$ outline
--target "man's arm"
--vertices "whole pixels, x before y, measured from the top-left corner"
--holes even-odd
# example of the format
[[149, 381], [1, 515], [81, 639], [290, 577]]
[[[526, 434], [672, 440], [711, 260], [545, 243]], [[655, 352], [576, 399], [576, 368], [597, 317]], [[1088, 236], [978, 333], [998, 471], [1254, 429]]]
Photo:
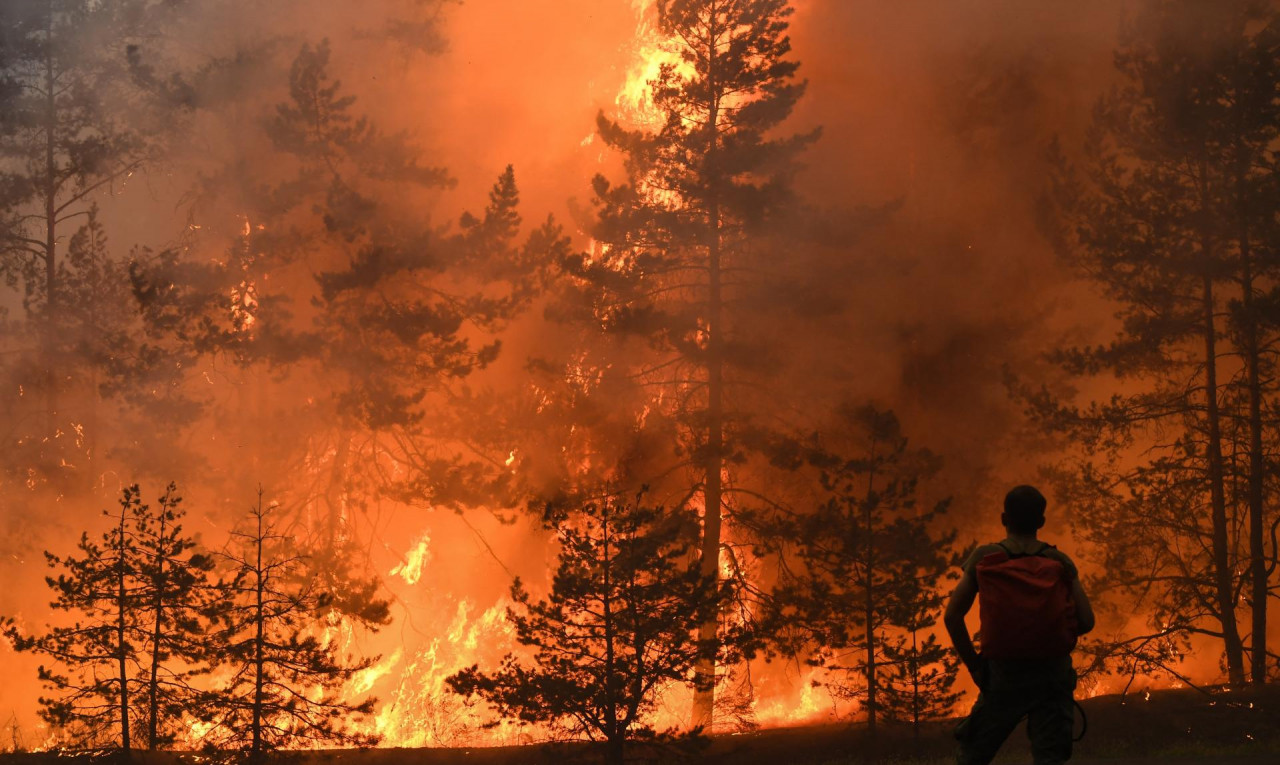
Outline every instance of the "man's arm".
[[1075, 604], [1077, 620], [1077, 635], [1085, 635], [1095, 627], [1095, 618], [1089, 601], [1077, 576], [1071, 581], [1071, 595]]
[[976, 574], [970, 568], [965, 573], [951, 594], [944, 616], [944, 625], [959, 656], [980, 689], [985, 683], [985, 670], [981, 658], [975, 649], [964, 618], [971, 609], [978, 592]]

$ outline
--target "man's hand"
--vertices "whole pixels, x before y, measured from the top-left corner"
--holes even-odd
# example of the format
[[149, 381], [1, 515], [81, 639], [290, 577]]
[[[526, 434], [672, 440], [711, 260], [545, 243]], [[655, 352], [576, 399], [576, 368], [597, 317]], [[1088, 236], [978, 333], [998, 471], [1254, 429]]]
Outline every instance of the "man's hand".
[[1070, 582], [1072, 599], [1076, 610], [1077, 636], [1087, 634], [1095, 627], [1095, 618], [1089, 601], [1083, 589], [1078, 577]]
[[975, 684], [981, 691], [985, 692], [989, 678], [989, 664], [987, 660], [978, 653], [972, 660], [965, 662], [968, 671]]

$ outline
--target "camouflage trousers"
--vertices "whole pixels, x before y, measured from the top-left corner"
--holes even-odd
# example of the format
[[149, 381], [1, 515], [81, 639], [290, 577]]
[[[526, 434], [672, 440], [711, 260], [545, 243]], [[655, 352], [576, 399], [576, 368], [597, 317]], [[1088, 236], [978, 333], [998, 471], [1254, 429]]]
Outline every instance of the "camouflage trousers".
[[1035, 765], [1059, 765], [1068, 761], [1071, 757], [1074, 720], [1074, 690], [1077, 678], [1069, 657], [1040, 661], [990, 661], [986, 686], [981, 692], [968, 717], [957, 726], [955, 735], [959, 743], [957, 765], [985, 765], [993, 759], [1001, 746], [1023, 719], [1027, 719], [1027, 732]]

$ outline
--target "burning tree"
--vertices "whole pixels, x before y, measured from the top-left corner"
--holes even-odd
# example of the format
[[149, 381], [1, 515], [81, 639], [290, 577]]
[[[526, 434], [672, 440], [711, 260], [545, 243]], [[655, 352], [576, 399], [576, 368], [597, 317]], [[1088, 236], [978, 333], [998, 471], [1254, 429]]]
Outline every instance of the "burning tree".
[[[675, 475], [687, 475], [680, 502], [700, 497], [703, 508], [700, 556], [703, 576], [719, 578], [728, 496], [754, 496], [735, 482], [734, 467], [745, 460], [746, 433], [761, 429], [751, 419], [746, 397], [756, 394], [772, 354], [751, 325], [793, 280], [774, 266], [767, 231], [792, 201], [789, 182], [795, 155], [817, 135], [775, 137], [805, 88], [794, 79], [798, 64], [789, 59], [788, 19], [792, 11], [786, 0], [671, 0], [657, 4], [659, 29], [671, 47], [671, 59], [649, 85], [653, 125], [635, 128], [599, 115], [599, 138], [626, 158], [627, 181], [614, 185], [600, 175], [593, 182], [596, 210], [593, 251], [564, 261], [566, 280], [560, 316], [635, 344], [627, 353], [647, 344], [648, 356], [628, 357], [619, 376], [647, 391], [640, 418], [650, 429], [666, 425], [674, 430], [680, 445], [672, 464], [629, 465], [639, 483]], [[699, 641], [707, 651], [699, 663], [694, 725], [712, 723], [720, 613], [703, 613]], [[652, 435], [628, 460], [653, 457]]]
[[233, 567], [233, 578], [225, 587], [227, 601], [220, 607], [219, 630], [213, 639], [219, 650], [219, 668], [230, 673], [230, 678], [202, 715], [215, 726], [206, 736], [217, 748], [241, 747], [256, 761], [267, 752], [288, 745], [331, 743], [364, 746], [376, 744], [379, 736], [363, 732], [358, 724], [372, 712], [375, 700], [369, 697], [357, 703], [348, 702], [337, 693], [354, 674], [371, 666], [376, 658], [356, 660], [344, 656], [332, 621], [322, 620], [330, 595], [316, 587], [317, 573], [307, 569], [305, 559], [293, 551], [292, 538], [272, 515], [275, 505], [263, 506], [261, 489], [256, 503], [250, 510], [247, 529], [232, 531], [233, 547], [220, 555]]
[[[224, 391], [211, 391], [203, 402], [208, 413], [252, 407], [259, 416], [281, 423], [271, 452], [281, 472], [307, 475], [293, 486], [317, 521], [310, 554], [334, 559], [317, 570], [344, 577], [359, 550], [353, 519], [372, 497], [389, 495], [409, 503], [472, 508], [503, 492], [512, 475], [503, 465], [510, 443], [496, 457], [477, 443], [475, 404], [459, 387], [498, 358], [501, 331], [527, 308], [541, 289], [542, 273], [568, 246], [558, 227], [550, 219], [523, 236], [515, 172], [509, 167], [497, 178], [482, 214], [463, 214], [455, 230], [432, 222], [426, 212], [434, 194], [454, 184], [446, 169], [426, 163], [409, 134], [386, 131], [360, 111], [360, 104], [331, 73], [332, 48], [325, 42], [303, 45], [288, 67], [287, 91], [237, 157], [204, 180], [196, 191], [189, 248], [149, 254], [135, 267], [135, 284], [148, 326], [165, 345], [194, 360], [187, 368], [195, 379], [232, 375], [246, 383], [230, 401]], [[220, 357], [233, 361], [231, 369], [210, 370]], [[313, 426], [299, 433], [299, 421]]]
[[606, 499], [554, 523], [561, 548], [548, 598], [535, 601], [518, 578], [510, 590], [515, 604], [508, 614], [520, 643], [533, 649], [532, 665], [509, 654], [497, 671], [488, 674], [475, 665], [447, 679], [455, 693], [478, 696], [492, 704], [501, 715], [525, 722], [564, 725], [574, 734], [606, 742], [606, 762], [622, 764], [626, 740], [653, 737], [643, 718], [654, 707], [655, 695], [664, 684], [689, 681], [694, 662], [700, 654], [696, 635], [701, 613], [718, 599], [714, 583], [702, 574], [696, 555], [696, 519], [688, 512], [663, 510]]
[[[1061, 162], [1054, 186], [1047, 229], [1060, 252], [1116, 304], [1117, 332], [1107, 345], [1059, 350], [1053, 357], [1070, 376], [1099, 377], [1126, 385], [1126, 391], [1082, 408], [1046, 391], [1023, 391], [1039, 421], [1072, 438], [1082, 454], [1059, 470], [1066, 496], [1078, 508], [1077, 525], [1105, 557], [1105, 583], [1151, 605], [1153, 633], [1135, 641], [1144, 644], [1177, 635], [1209, 634], [1222, 640], [1228, 680], [1235, 685], [1245, 681], [1244, 642], [1239, 623], [1239, 594], [1248, 591], [1252, 615], [1253, 681], [1266, 681], [1266, 607], [1276, 550], [1266, 551], [1265, 502], [1277, 493], [1267, 465], [1276, 430], [1262, 412], [1275, 401], [1274, 366], [1276, 263], [1270, 238], [1276, 214], [1277, 54], [1280, 50], [1280, 16], [1266, 3], [1150, 3], [1116, 60], [1123, 86], [1100, 103], [1080, 171]], [[1245, 526], [1246, 547], [1237, 543]]]
[[828, 685], [836, 696], [860, 700], [873, 732], [881, 715], [918, 726], [920, 720], [947, 714], [959, 697], [953, 690], [958, 661], [937, 641], [935, 627], [944, 599], [942, 588], [959, 562], [954, 550], [955, 532], [939, 534], [936, 528], [949, 503], [942, 500], [926, 511], [917, 507], [918, 482], [937, 471], [937, 458], [925, 450], [911, 449], [894, 414], [868, 406], [844, 411], [847, 422], [861, 446], [853, 456], [819, 455], [815, 460], [821, 467], [821, 484], [829, 498], [814, 512], [800, 515], [781, 529], [780, 539], [794, 540], [794, 568], [775, 593], [768, 632], [787, 654], [810, 653], [810, 662], [827, 669]]
[[145, 730], [148, 750], [173, 740], [166, 724], [181, 719], [197, 693], [188, 681], [206, 652], [200, 637], [203, 630], [204, 583], [212, 562], [205, 556], [192, 552], [196, 542], [182, 533], [180, 499], [171, 483], [155, 510], [143, 502], [137, 484], [123, 489], [113, 528], [96, 544], [85, 534], [78, 545], [83, 556], [62, 558], [46, 552], [49, 565], [66, 571], [46, 580], [57, 596], [51, 607], [80, 616], [71, 626], [55, 627], [39, 637], [23, 636], [11, 622], [6, 630], [18, 648], [44, 654], [66, 669], [39, 668], [40, 680], [60, 695], [41, 699], [43, 718], [81, 745], [98, 745], [114, 740], [125, 753], [134, 748], [135, 730]]

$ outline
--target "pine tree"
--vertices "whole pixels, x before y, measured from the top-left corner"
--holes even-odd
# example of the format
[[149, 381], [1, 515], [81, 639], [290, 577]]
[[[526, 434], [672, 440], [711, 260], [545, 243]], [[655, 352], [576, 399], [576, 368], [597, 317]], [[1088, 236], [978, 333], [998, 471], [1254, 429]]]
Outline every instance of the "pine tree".
[[622, 764], [627, 740], [653, 736], [643, 717], [653, 708], [656, 693], [667, 683], [688, 682], [699, 651], [695, 633], [706, 602], [716, 598], [712, 582], [701, 574], [696, 555], [696, 521], [689, 513], [664, 511], [608, 498], [554, 524], [561, 548], [548, 598], [535, 601], [518, 578], [510, 590], [514, 604], [508, 614], [520, 643], [534, 650], [531, 664], [509, 654], [496, 671], [484, 672], [475, 665], [447, 679], [450, 687], [460, 695], [477, 695], [491, 704], [501, 716], [527, 723], [563, 724], [576, 735], [606, 742], [606, 763]]
[[906, 562], [902, 569], [907, 579], [898, 582], [887, 620], [891, 633], [882, 640], [884, 685], [879, 699], [880, 709], [888, 720], [910, 724], [914, 735], [918, 737], [922, 722], [946, 717], [951, 714], [962, 694], [954, 688], [961, 664], [953, 650], [938, 640], [937, 623], [946, 600], [945, 583], [954, 577], [956, 558], [950, 555], [954, 534], [940, 540], [928, 537], [930, 530], [922, 526], [917, 529], [924, 535], [908, 549], [898, 551]]
[[[139, 261], [133, 276], [147, 326], [196, 370], [218, 356], [235, 360], [230, 373], [252, 382], [241, 388], [263, 417], [290, 422], [290, 439], [269, 452], [283, 473], [322, 463], [325, 477], [300, 504], [316, 517], [319, 533], [311, 552], [320, 556], [322, 541], [337, 552], [357, 536], [352, 511], [382, 492], [412, 502], [463, 507], [485, 504], [512, 479], [503, 463], [511, 444], [505, 443], [498, 459], [470, 438], [472, 427], [482, 418], [463, 386], [498, 357], [500, 332], [529, 307], [541, 288], [543, 271], [568, 247], [563, 233], [551, 219], [523, 234], [515, 172], [509, 167], [497, 177], [484, 213], [463, 215], [455, 228], [435, 224], [423, 208], [436, 192], [454, 184], [445, 169], [427, 164], [409, 134], [386, 132], [362, 113], [361, 104], [333, 73], [331, 46], [325, 41], [303, 45], [288, 67], [287, 91], [262, 122], [263, 130], [246, 138], [245, 155], [217, 169], [196, 191], [193, 212], [201, 221], [187, 251], [153, 253]], [[296, 433], [297, 421], [314, 425]]]
[[79, 745], [100, 745], [114, 739], [125, 752], [136, 747], [140, 735], [149, 751], [173, 743], [178, 727], [201, 694], [190, 681], [201, 672], [208, 647], [204, 640], [209, 604], [207, 574], [212, 567], [212, 559], [196, 550], [196, 542], [182, 533], [180, 499], [171, 483], [155, 508], [144, 502], [137, 484], [123, 488], [113, 528], [97, 544], [84, 535], [78, 546], [85, 556], [61, 558], [46, 552], [50, 564], [67, 572], [46, 580], [57, 596], [51, 607], [79, 615], [71, 627], [56, 626], [39, 636], [22, 636], [12, 623], [7, 630], [19, 649], [46, 655], [65, 669], [39, 668], [40, 680], [60, 695], [42, 700], [44, 718]]
[[1221, 124], [1225, 137], [1221, 151], [1228, 170], [1224, 198], [1229, 240], [1234, 248], [1230, 277], [1239, 294], [1228, 303], [1227, 332], [1244, 368], [1235, 386], [1243, 388], [1237, 420], [1247, 422], [1246, 498], [1249, 543], [1250, 681], [1260, 686], [1268, 681], [1268, 604], [1277, 556], [1274, 533], [1279, 517], [1268, 528], [1266, 507], [1277, 499], [1276, 488], [1267, 486], [1269, 444], [1280, 435], [1273, 423], [1266, 423], [1263, 410], [1277, 398], [1274, 355], [1267, 350], [1280, 334], [1276, 308], [1280, 303], [1280, 251], [1275, 247], [1280, 171], [1280, 9], [1260, 2], [1226, 3], [1208, 30], [1222, 41], [1215, 60], [1216, 87], [1227, 109]]
[[307, 561], [294, 551], [290, 534], [281, 527], [273, 505], [263, 506], [261, 490], [245, 527], [232, 532], [232, 546], [221, 555], [232, 568], [233, 578], [225, 587], [227, 598], [219, 613], [220, 629], [215, 640], [221, 652], [218, 669], [230, 673], [230, 679], [203, 713], [215, 727], [207, 738], [218, 748], [241, 748], [256, 762], [266, 753], [282, 747], [326, 743], [362, 746], [374, 745], [379, 737], [360, 731], [357, 724], [372, 712], [375, 701], [372, 697], [353, 704], [337, 694], [354, 674], [371, 666], [376, 658], [353, 659], [324, 631], [329, 621], [322, 618], [331, 596], [316, 587], [315, 572], [307, 569]]
[[181, 523], [185, 513], [176, 485], [170, 482], [153, 511], [148, 505], [136, 505], [134, 527], [139, 558], [138, 585], [135, 594], [140, 666], [139, 697], [145, 704], [146, 746], [150, 751], [170, 745], [177, 739], [178, 727], [202, 701], [205, 695], [191, 680], [204, 673], [216, 649], [207, 640], [206, 630], [216, 612], [216, 590], [208, 578], [215, 559], [198, 549], [196, 540], [185, 535]]
[[82, 0], [22, 0], [6, 5], [4, 37], [5, 97], [0, 113], [0, 154], [7, 170], [0, 178], [0, 217], [12, 221], [0, 243], [0, 263], [11, 281], [20, 279], [26, 287], [28, 314], [41, 344], [40, 379], [27, 380], [27, 387], [45, 393], [45, 433], [65, 426], [58, 414], [58, 387], [67, 374], [60, 368], [57, 350], [65, 310], [72, 296], [63, 294], [60, 241], [65, 241], [67, 228], [89, 212], [95, 195], [140, 167], [146, 158], [146, 139], [137, 129], [112, 110], [111, 101], [129, 87], [124, 49], [136, 39], [145, 16], [138, 1], [103, 4]]
[[[785, 0], [668, 0], [657, 5], [659, 29], [670, 42], [677, 61], [664, 66], [649, 87], [656, 127], [631, 128], [602, 114], [597, 121], [600, 139], [625, 157], [627, 178], [617, 185], [598, 175], [593, 182], [596, 210], [594, 251], [565, 261], [566, 286], [560, 316], [648, 346], [651, 356], [626, 370], [626, 379], [653, 392], [641, 410], [655, 427], [664, 418], [675, 427], [680, 446], [672, 464], [654, 466], [641, 480], [688, 472], [687, 496], [701, 496], [703, 508], [702, 570], [706, 576], [719, 577], [727, 497], [734, 492], [732, 468], [743, 460], [743, 433], [753, 428], [743, 396], [771, 353], [752, 342], [749, 317], [769, 314], [750, 285], [768, 281], [776, 288], [788, 281], [770, 262], [772, 246], [762, 234], [791, 202], [789, 183], [796, 154], [816, 136], [775, 137], [805, 89], [794, 77], [798, 64], [789, 59], [788, 19], [793, 10]], [[704, 613], [700, 641], [708, 650], [699, 665], [693, 724], [712, 724], [715, 690], [715, 652], [720, 614]]]
[[80, 556], [61, 557], [45, 552], [49, 566], [61, 571], [45, 580], [56, 596], [50, 608], [75, 615], [72, 625], [50, 627], [44, 635], [26, 637], [11, 624], [6, 629], [18, 650], [32, 651], [48, 657], [59, 666], [39, 666], [39, 680], [56, 695], [40, 698], [41, 716], [74, 746], [116, 746], [127, 755], [133, 747], [132, 738], [138, 691], [137, 667], [142, 660], [139, 638], [139, 583], [141, 555], [132, 522], [143, 505], [136, 486], [124, 489], [117, 513], [106, 513], [114, 523], [97, 543], [84, 533], [78, 545]]
[[[323, 43], [314, 49], [304, 47], [291, 72], [292, 103], [280, 106], [269, 129], [275, 148], [298, 158], [304, 179], [309, 175], [328, 185], [321, 210], [328, 240], [342, 240], [343, 257], [325, 264], [316, 276], [314, 304], [320, 309], [307, 340], [321, 351], [317, 360], [337, 382], [334, 406], [343, 429], [337, 448], [348, 464], [334, 463], [335, 472], [350, 473], [350, 464], [362, 462], [349, 448], [359, 431], [393, 434], [374, 449], [396, 454], [409, 473], [399, 486], [377, 486], [413, 501], [462, 507], [485, 504], [509, 477], [509, 470], [492, 470], [492, 459], [469, 460], [435, 446], [451, 439], [467, 440], [480, 414], [470, 413], [472, 402], [456, 394], [452, 383], [472, 376], [495, 361], [502, 347], [496, 336], [540, 294], [545, 268], [567, 251], [567, 239], [551, 217], [523, 237], [515, 170], [509, 165], [493, 183], [482, 215], [462, 214], [456, 231], [434, 230], [415, 220], [418, 211], [397, 210], [373, 194], [376, 189], [449, 186], [454, 182], [442, 168], [420, 166], [416, 151], [405, 135], [385, 135], [365, 120], [348, 114], [353, 101], [328, 74], [329, 47]], [[448, 410], [465, 410], [462, 434], [449, 430]]]
[[[57, 282], [64, 301], [58, 317], [58, 339], [50, 349], [64, 378], [60, 388], [68, 395], [62, 409], [77, 448], [63, 450], [63, 467], [83, 475], [82, 484], [95, 478], [94, 466], [102, 463], [107, 444], [121, 440], [120, 404], [129, 405], [119, 394], [128, 386], [149, 382], [136, 373], [141, 347], [136, 309], [125, 264], [112, 256], [107, 235], [95, 204], [86, 210], [83, 222], [71, 236], [57, 270]], [[25, 302], [29, 311], [44, 301], [44, 283], [28, 283]]]
[[955, 532], [939, 533], [937, 526], [949, 503], [943, 501], [924, 511], [917, 506], [918, 482], [937, 471], [937, 459], [927, 451], [910, 448], [894, 413], [868, 406], [846, 409], [844, 415], [856, 452], [823, 451], [814, 457], [827, 498], [814, 512], [798, 516], [782, 534], [794, 543], [795, 561], [790, 577], [781, 582], [772, 603], [774, 611], [768, 628], [776, 647], [791, 655], [808, 654], [810, 662], [825, 669], [827, 685], [837, 697], [859, 700], [873, 733], [881, 716], [913, 722], [947, 713], [957, 698], [953, 690], [958, 664], [938, 643], [932, 631], [942, 610], [942, 587], [959, 561], [954, 550]]
[[[1108, 584], [1152, 601], [1154, 637], [1207, 632], [1221, 637], [1230, 683], [1245, 681], [1244, 648], [1237, 613], [1238, 572], [1248, 559], [1254, 612], [1254, 682], [1265, 679], [1265, 631], [1268, 569], [1263, 518], [1265, 485], [1263, 398], [1275, 392], [1263, 382], [1272, 360], [1263, 348], [1275, 331], [1263, 308], [1274, 300], [1275, 261], [1264, 242], [1274, 222], [1274, 157], [1277, 26], [1275, 10], [1249, 1], [1208, 4], [1180, 1], [1149, 3], [1116, 58], [1123, 85], [1100, 103], [1079, 170], [1061, 161], [1050, 200], [1047, 230], [1062, 255], [1116, 304], [1117, 332], [1106, 346], [1062, 349], [1052, 357], [1071, 376], [1123, 379], [1126, 393], [1081, 407], [1043, 391], [1022, 391], [1038, 421], [1071, 437], [1081, 456], [1061, 470], [1064, 485], [1082, 509], [1077, 523], [1106, 555]], [[1244, 466], [1227, 458], [1236, 422], [1246, 423]], [[1249, 520], [1249, 552], [1240, 549], [1232, 530], [1246, 514]], [[1249, 488], [1239, 504], [1232, 494], [1238, 476]]]

